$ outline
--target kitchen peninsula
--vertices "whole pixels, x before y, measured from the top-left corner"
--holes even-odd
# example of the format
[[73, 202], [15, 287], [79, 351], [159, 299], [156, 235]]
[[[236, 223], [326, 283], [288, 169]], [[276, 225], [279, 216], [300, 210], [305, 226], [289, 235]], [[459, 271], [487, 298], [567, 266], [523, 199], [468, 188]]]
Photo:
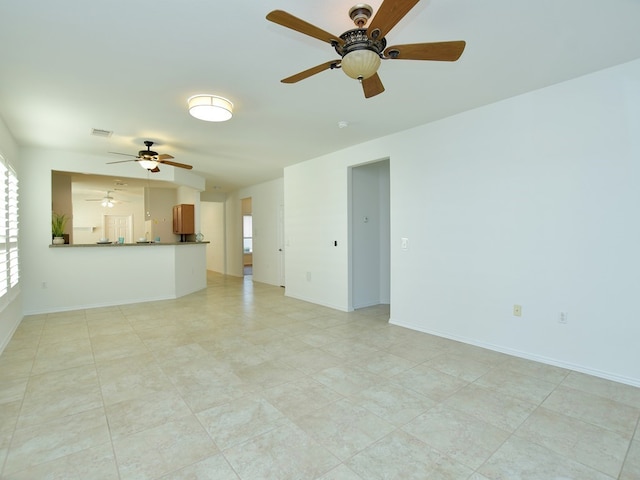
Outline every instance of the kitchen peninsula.
[[171, 243], [91, 244], [49, 245], [48, 261], [60, 275], [53, 279], [42, 279], [41, 289], [44, 311], [49, 312], [100, 307], [161, 300], [175, 299], [206, 288], [206, 242], [175, 242]]

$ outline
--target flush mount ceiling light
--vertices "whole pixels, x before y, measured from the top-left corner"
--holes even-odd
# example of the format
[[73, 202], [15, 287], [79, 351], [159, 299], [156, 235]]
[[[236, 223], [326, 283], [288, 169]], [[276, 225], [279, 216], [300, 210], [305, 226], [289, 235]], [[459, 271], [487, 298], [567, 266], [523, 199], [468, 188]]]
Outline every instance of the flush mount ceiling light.
[[190, 97], [188, 100], [189, 113], [194, 117], [201, 120], [213, 122], [220, 122], [229, 120], [232, 116], [233, 110], [233, 104], [228, 100], [222, 97], [206, 94], [200, 94]]

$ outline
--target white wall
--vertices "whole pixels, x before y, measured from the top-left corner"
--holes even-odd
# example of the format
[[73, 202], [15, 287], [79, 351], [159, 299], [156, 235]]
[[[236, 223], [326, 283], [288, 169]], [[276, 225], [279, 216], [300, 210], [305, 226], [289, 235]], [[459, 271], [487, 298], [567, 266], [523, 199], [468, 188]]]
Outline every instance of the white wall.
[[[287, 295], [347, 310], [348, 266], [345, 250], [331, 247], [334, 239], [347, 246], [347, 167], [389, 156], [391, 169], [391, 314], [393, 323], [640, 386], [639, 333], [636, 299], [639, 289], [640, 231], [637, 211], [640, 204], [640, 135], [640, 60], [344, 150], [285, 169], [285, 216], [287, 251]], [[523, 317], [512, 316], [513, 304], [523, 305]], [[559, 311], [568, 312], [568, 324], [558, 324]], [[400, 250], [400, 237], [409, 238], [409, 250]]]
[[206, 259], [207, 269], [219, 273], [225, 273], [225, 231], [224, 202], [215, 202], [203, 201], [201, 204], [201, 232], [204, 236], [204, 240], [208, 242], [206, 249]]
[[[23, 317], [23, 296], [20, 289], [14, 291], [9, 303], [0, 312], [0, 355], [8, 343]], [[17, 145], [7, 128], [2, 118], [0, 116], [0, 153], [4, 159], [12, 165], [18, 175], [19, 182], [23, 182], [21, 172], [21, 168]], [[21, 259], [22, 262], [22, 242], [19, 238], [19, 244]], [[25, 219], [21, 216], [21, 223]], [[22, 277], [23, 268], [21, 268], [21, 275]]]

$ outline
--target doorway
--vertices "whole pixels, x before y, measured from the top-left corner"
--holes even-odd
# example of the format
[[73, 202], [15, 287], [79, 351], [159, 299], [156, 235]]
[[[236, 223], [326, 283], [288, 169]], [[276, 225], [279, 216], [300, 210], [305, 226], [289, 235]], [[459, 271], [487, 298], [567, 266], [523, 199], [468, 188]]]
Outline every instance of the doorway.
[[252, 197], [242, 198], [241, 201], [242, 220], [243, 254], [243, 276], [253, 276], [253, 229], [252, 206]]
[[351, 168], [350, 174], [350, 198], [351, 202], [350, 215], [350, 275], [351, 279], [350, 310], [390, 303], [390, 163], [387, 159]]

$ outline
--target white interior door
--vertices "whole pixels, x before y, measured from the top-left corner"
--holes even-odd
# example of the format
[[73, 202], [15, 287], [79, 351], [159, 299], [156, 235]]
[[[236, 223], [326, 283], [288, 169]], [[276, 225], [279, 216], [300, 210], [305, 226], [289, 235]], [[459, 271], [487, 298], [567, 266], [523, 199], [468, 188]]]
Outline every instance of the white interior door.
[[113, 215], [105, 214], [103, 217], [103, 227], [104, 237], [105, 237], [112, 241], [117, 241], [119, 237], [124, 237], [125, 243], [132, 243], [133, 241], [132, 235], [133, 229], [133, 215]]

